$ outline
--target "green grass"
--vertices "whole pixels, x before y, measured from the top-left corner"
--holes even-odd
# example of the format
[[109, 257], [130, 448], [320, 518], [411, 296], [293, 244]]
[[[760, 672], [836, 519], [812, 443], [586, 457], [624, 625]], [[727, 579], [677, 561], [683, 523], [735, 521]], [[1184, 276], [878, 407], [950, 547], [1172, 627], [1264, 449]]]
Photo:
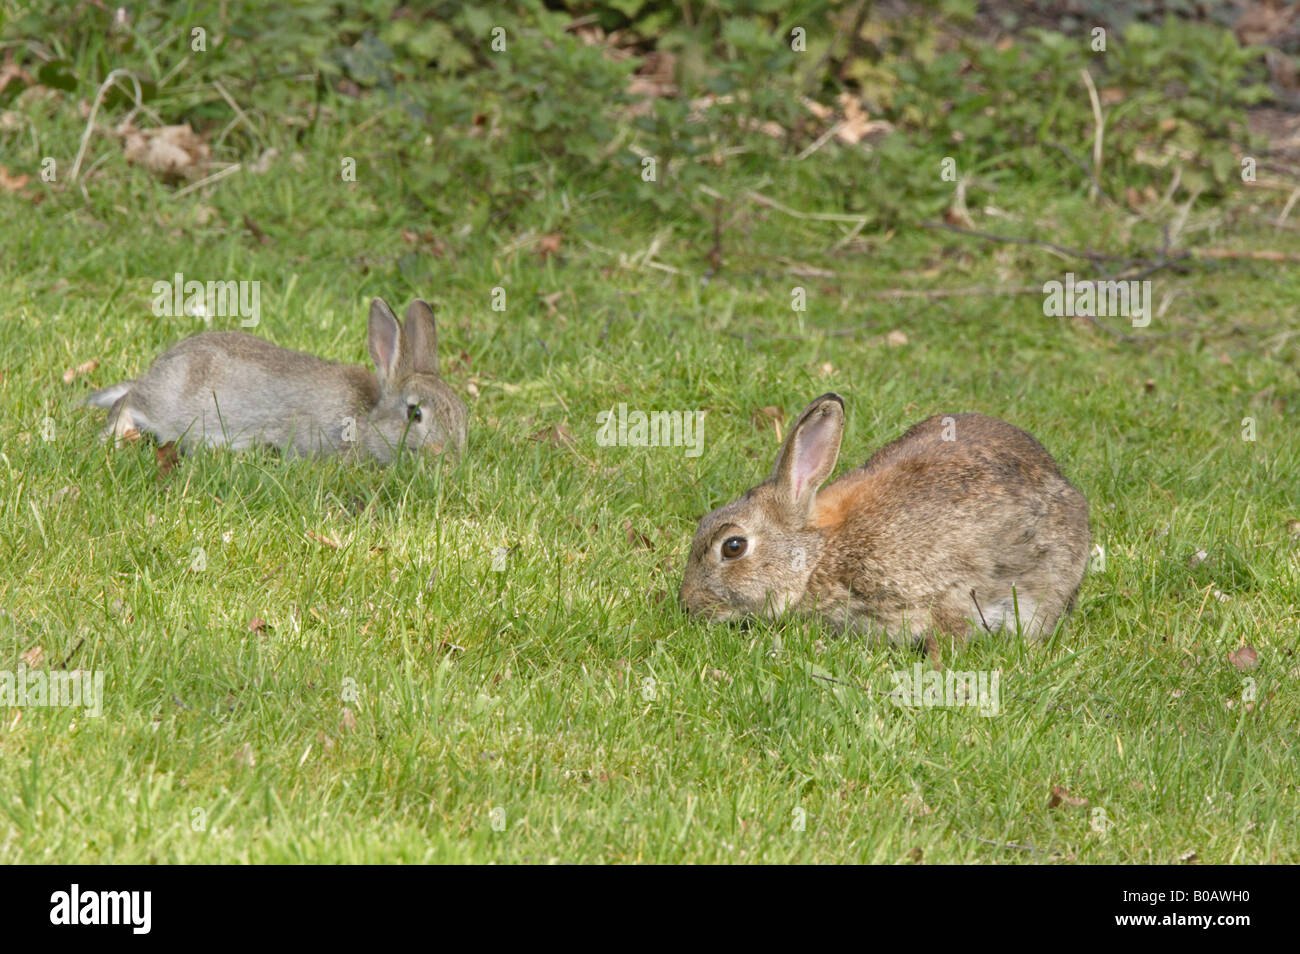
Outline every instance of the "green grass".
[[[384, 138], [352, 135], [370, 107], [339, 102], [340, 117], [297, 138], [269, 122], [262, 133], [283, 155], [266, 176], [241, 174], [179, 198], [97, 136], [90, 155], [107, 156], [86, 188], [61, 183], [40, 203], [0, 193], [0, 359], [0, 671], [39, 645], [47, 669], [63, 663], [107, 674], [103, 716], [55, 708], [0, 709], [0, 862], [902, 862], [1123, 862], [1297, 862], [1300, 549], [1294, 536], [1300, 382], [1294, 267], [1248, 260], [1153, 275], [1155, 298], [1175, 297], [1135, 344], [1081, 321], [1044, 318], [1040, 295], [882, 300], [879, 289], [1019, 285], [1095, 271], [1045, 252], [915, 229], [867, 233], [831, 252], [848, 227], [787, 216], [733, 196], [719, 273], [705, 277], [712, 225], [699, 215], [665, 219], [610, 178], [594, 181], [541, 161], [517, 169], [523, 205], [507, 225], [428, 221], [400, 172], [413, 159]], [[948, 650], [950, 669], [1001, 671], [1002, 712], [894, 706], [881, 692], [921, 657], [796, 621], [737, 630], [688, 621], [673, 598], [696, 519], [764, 477], [778, 446], [766, 405], [792, 414], [828, 389], [845, 395], [849, 420], [838, 474], [934, 411], [985, 411], [1031, 430], [1088, 498], [1104, 565], [1090, 569], [1070, 623], [1043, 648], [1002, 637]], [[192, 456], [164, 478], [145, 443], [110, 453], [95, 439], [103, 415], [76, 406], [87, 391], [141, 372], [163, 347], [199, 329], [194, 319], [153, 317], [150, 286], [178, 271], [196, 278], [261, 280], [264, 337], [334, 359], [363, 362], [365, 300], [427, 297], [438, 308], [444, 372], [471, 404], [470, 446], [462, 461], [371, 467], [219, 453]], [[1004, 182], [991, 200], [1011, 218], [979, 217], [981, 227], [1095, 248], [1155, 247], [1172, 209], [1143, 222], [1085, 199], [1083, 182]], [[622, 401], [637, 409], [705, 410], [704, 453], [597, 445], [596, 413]], [[1286, 195], [1245, 193], [1192, 212], [1187, 237], [1221, 246], [1300, 251], [1295, 235], [1261, 225]], [[10, 170], [74, 156], [84, 123], [65, 100], [25, 104], [33, 129], [0, 133]], [[838, 193], [813, 159], [728, 173], [795, 210], [835, 210]], [[564, 236], [557, 256], [510, 246], [529, 232]], [[338, 182], [337, 156], [361, 156], [359, 183]], [[1243, 644], [1259, 651], [1259, 667], [1243, 673], [1227, 657]], [[657, 237], [663, 270], [634, 264]], [[1053, 785], [1088, 803], [1047, 808]], [[400, 234], [433, 228], [441, 254]], [[67, 385], [62, 372], [94, 358], [99, 368]], [[808, 289], [807, 312], [790, 310], [794, 285]], [[790, 259], [835, 275], [791, 276]], [[400, 129], [400, 112], [388, 108], [376, 130]], [[507, 288], [507, 310], [491, 310], [493, 287]], [[254, 242], [245, 215], [273, 240]]]

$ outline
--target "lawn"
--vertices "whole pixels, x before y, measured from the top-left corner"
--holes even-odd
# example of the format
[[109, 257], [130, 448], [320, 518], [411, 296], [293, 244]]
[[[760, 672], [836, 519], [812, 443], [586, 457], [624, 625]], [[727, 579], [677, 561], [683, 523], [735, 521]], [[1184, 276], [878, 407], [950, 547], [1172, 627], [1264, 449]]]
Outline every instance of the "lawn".
[[[434, 187], [420, 171], [441, 162], [395, 100], [327, 93], [328, 109], [308, 125], [313, 83], [283, 76], [273, 94], [234, 88], [243, 154], [217, 147], [225, 161], [266, 161], [194, 189], [128, 163], [112, 135], [91, 136], [78, 182], [69, 181], [109, 41], [85, 38], [62, 49], [84, 81], [77, 92], [24, 93], [0, 124], [3, 164], [33, 180], [0, 194], [0, 508], [0, 668], [103, 672], [103, 710], [0, 705], [0, 863], [452, 862], [1293, 863], [1300, 861], [1300, 683], [1300, 455], [1295, 426], [1300, 409], [1300, 235], [1272, 226], [1288, 193], [1240, 183], [1213, 199], [1127, 203], [1090, 195], [1087, 176], [1002, 176], [970, 211], [979, 230], [1138, 257], [1173, 226], [1177, 247], [1279, 253], [1281, 259], [1200, 256], [1150, 273], [1155, 313], [1149, 325], [1045, 316], [1043, 282], [1104, 275], [1097, 260], [905, 222], [854, 226], [839, 176], [845, 147], [833, 142], [800, 160], [738, 155], [703, 178], [695, 208], [646, 202], [637, 168], [596, 178], [502, 136], [516, 191], [508, 214], [492, 215], [469, 176]], [[741, 629], [689, 620], [675, 597], [696, 520], [766, 477], [786, 426], [810, 399], [830, 390], [844, 396], [848, 421], [837, 475], [929, 414], [979, 410], [1036, 434], [1090, 501], [1094, 556], [1072, 617], [1042, 646], [1006, 635], [943, 648], [946, 669], [1000, 675], [1000, 708], [895, 705], [892, 674], [924, 664], [924, 655], [795, 618]], [[202, 317], [154, 314], [154, 284], [174, 277], [261, 282], [259, 336], [334, 360], [366, 363], [365, 314], [371, 296], [436, 306], [442, 371], [470, 407], [469, 445], [461, 459], [400, 460], [390, 467], [208, 451], [168, 462], [146, 441], [109, 451], [98, 439], [103, 413], [78, 406], [89, 391], [141, 373], [166, 346], [205, 327]], [[645, 411], [703, 412], [703, 449], [604, 445], [597, 415], [621, 404]], [[216, 91], [181, 68], [153, 107], [215, 140], [223, 128], [194, 103], [237, 117]], [[155, 52], [128, 64], [161, 79], [182, 57]], [[120, 122], [129, 104], [105, 105], [99, 124]], [[46, 155], [63, 171], [49, 184], [38, 175]], [[898, 296], [895, 288], [965, 294]]]

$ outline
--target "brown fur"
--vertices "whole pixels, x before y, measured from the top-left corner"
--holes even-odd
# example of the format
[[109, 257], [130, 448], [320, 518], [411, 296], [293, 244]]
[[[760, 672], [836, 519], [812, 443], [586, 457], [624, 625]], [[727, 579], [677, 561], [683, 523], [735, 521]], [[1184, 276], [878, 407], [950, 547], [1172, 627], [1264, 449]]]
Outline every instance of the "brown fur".
[[[684, 575], [680, 598], [690, 611], [723, 619], [745, 614], [775, 615], [787, 609], [811, 612], [853, 629], [881, 628], [897, 639], [920, 639], [931, 630], [959, 638], [974, 629], [1021, 628], [1033, 639], [1051, 631], [1073, 603], [1084, 573], [1089, 545], [1087, 501], [1060, 473], [1049, 453], [1029, 434], [1005, 422], [976, 414], [938, 415], [922, 422], [820, 491], [815, 487], [833, 468], [843, 421], [842, 401], [828, 394], [809, 405], [792, 428], [770, 479], [743, 497], [703, 518]], [[741, 559], [723, 560], [719, 547], [730, 536], [744, 536], [750, 547]]]

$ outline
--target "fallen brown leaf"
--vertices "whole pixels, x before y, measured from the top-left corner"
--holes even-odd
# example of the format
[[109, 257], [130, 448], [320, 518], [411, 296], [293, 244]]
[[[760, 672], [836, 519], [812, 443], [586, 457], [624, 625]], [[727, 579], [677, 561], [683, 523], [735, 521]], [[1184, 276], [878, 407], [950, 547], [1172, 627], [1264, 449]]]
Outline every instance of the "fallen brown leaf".
[[1240, 670], [1244, 671], [1256, 668], [1259, 662], [1259, 653], [1252, 647], [1248, 645], [1241, 647], [1229, 654], [1228, 658], [1230, 663]]
[[1064, 803], [1071, 806], [1078, 807], [1086, 806], [1090, 800], [1086, 798], [1075, 797], [1069, 794], [1063, 786], [1055, 785], [1052, 789], [1048, 800], [1047, 807], [1051, 809], [1055, 808]]
[[254, 616], [248, 623], [247, 627], [248, 631], [259, 635], [264, 633], [269, 624], [260, 616]]
[[42, 646], [36, 645], [20, 655], [21, 660], [30, 668], [36, 668], [40, 666], [44, 659], [44, 650]]
[[549, 427], [543, 427], [530, 436], [530, 440], [545, 442], [571, 450], [576, 450], [576, 440], [565, 424], [560, 423]]
[[324, 536], [311, 531], [307, 531], [306, 535], [308, 539], [323, 546], [336, 550], [340, 549], [342, 545], [336, 538]]
[[654, 547], [649, 538], [643, 533], [635, 529], [630, 518], [624, 521], [623, 528], [625, 532], [627, 543], [635, 548], [653, 551]]
[[357, 721], [352, 711], [349, 707], [342, 708], [341, 727], [344, 732], [351, 732], [357, 730]]
[[[179, 465], [179, 455], [177, 446], [174, 441], [169, 441], [155, 449], [156, 459], [158, 467], [157, 479], [161, 480], [166, 478]], [[138, 432], [135, 432], [135, 440], [138, 440]], [[132, 432], [128, 432], [128, 440], [129, 438]]]
[[98, 368], [99, 364], [97, 359], [92, 359], [81, 364], [74, 368], [67, 369], [63, 374], [62, 379], [65, 384], [69, 384], [78, 377], [92, 372]]
[[6, 166], [0, 166], [0, 189], [10, 192], [17, 192], [24, 188], [31, 178], [29, 174], [11, 175]]
[[548, 234], [539, 239], [537, 243], [537, 251], [539, 255], [544, 261], [553, 256], [558, 254], [561, 248], [563, 238], [561, 234], [557, 232]]
[[141, 130], [128, 122], [118, 127], [117, 134], [123, 138], [124, 156], [129, 163], [142, 165], [150, 171], [168, 180], [197, 179], [206, 173], [211, 151], [207, 143], [186, 124]]

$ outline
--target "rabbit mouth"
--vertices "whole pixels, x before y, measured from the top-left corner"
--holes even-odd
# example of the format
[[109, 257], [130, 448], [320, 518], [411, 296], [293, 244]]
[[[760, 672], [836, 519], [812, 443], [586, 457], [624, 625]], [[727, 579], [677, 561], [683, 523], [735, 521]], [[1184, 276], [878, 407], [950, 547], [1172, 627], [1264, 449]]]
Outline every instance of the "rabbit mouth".
[[699, 593], [687, 593], [683, 590], [679, 595], [678, 600], [680, 608], [691, 617], [709, 622], [728, 622], [739, 618], [743, 615], [733, 607], [707, 595], [702, 599]]

